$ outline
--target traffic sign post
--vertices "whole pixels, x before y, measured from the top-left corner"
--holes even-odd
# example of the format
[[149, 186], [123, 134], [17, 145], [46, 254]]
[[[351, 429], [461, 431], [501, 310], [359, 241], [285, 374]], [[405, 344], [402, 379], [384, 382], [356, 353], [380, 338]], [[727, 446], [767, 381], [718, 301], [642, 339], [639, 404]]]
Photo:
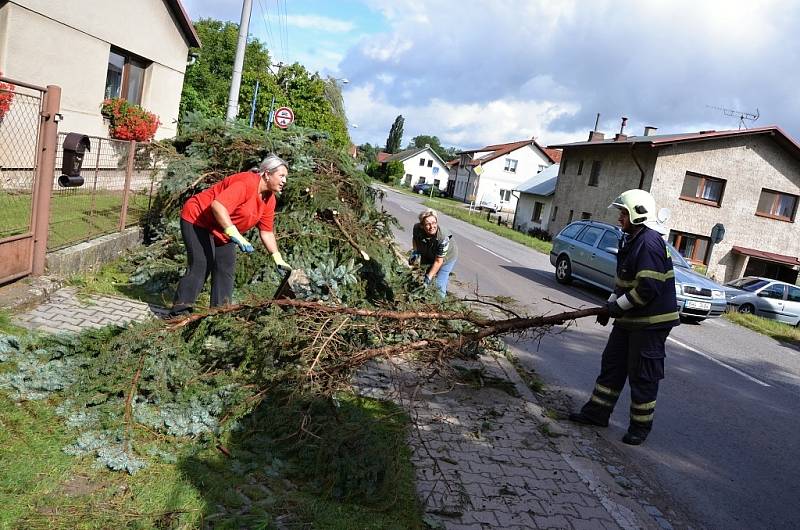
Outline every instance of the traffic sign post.
[[294, 114], [292, 110], [288, 107], [280, 107], [275, 111], [274, 118], [274, 122], [276, 126], [282, 129], [286, 129], [293, 123], [294, 119]]

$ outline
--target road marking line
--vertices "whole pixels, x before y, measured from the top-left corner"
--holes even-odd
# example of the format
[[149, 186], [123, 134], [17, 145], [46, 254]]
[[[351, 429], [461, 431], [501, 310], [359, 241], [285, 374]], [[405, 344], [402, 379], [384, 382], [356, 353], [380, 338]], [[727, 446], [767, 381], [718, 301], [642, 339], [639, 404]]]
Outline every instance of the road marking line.
[[399, 207], [403, 210], [407, 212], [410, 212], [413, 211], [409, 209], [404, 207], [403, 206], [398, 204]]
[[480, 245], [476, 244], [477, 247], [507, 262], [508, 263], [512, 263], [512, 261], [507, 259], [504, 257], [499, 255], [484, 247]]
[[682, 347], [687, 349], [735, 373], [762, 386], [771, 387], [771, 385], [747, 374], [709, 355], [679, 341], [669, 336], [668, 339]]

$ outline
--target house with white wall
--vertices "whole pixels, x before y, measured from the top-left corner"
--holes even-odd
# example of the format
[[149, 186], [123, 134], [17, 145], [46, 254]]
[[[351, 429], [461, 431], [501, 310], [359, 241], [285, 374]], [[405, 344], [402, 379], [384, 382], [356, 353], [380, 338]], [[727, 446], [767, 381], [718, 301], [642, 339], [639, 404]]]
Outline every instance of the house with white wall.
[[560, 164], [553, 164], [523, 183], [516, 187], [513, 194], [519, 195], [513, 220], [513, 227], [517, 230], [527, 232], [538, 230], [548, 231], [550, 216], [559, 170]]
[[156, 139], [176, 136], [178, 112], [189, 48], [201, 45], [189, 17], [179, 0], [84, 0], [80, 2], [61, 2], [49, 0], [0, 0], [0, 69], [5, 77], [38, 86], [57, 85], [62, 88], [59, 132], [78, 132], [93, 136], [108, 137], [108, 129], [100, 112], [102, 100], [112, 97], [120, 97], [142, 106], [159, 117], [161, 124], [156, 133]]
[[448, 169], [446, 163], [428, 146], [409, 149], [388, 156], [384, 153], [380, 153], [378, 159], [382, 163], [397, 161], [402, 162], [405, 170], [400, 182], [402, 186], [412, 187], [417, 184], [427, 183], [432, 184], [442, 191], [446, 190], [448, 179]]
[[484, 200], [498, 200], [501, 210], [512, 211], [516, 208], [517, 198], [512, 192], [521, 184], [560, 159], [560, 152], [556, 149], [545, 149], [533, 139], [519, 141], [486, 146], [478, 149], [461, 151], [457, 164], [451, 164], [450, 175], [454, 198], [479, 205]]

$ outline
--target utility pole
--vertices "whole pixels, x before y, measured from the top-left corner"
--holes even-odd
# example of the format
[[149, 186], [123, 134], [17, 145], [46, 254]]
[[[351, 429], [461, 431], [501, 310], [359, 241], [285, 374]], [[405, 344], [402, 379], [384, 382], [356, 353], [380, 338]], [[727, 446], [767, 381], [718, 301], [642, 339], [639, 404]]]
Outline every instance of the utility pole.
[[238, 103], [244, 57], [246, 48], [250, 17], [252, 5], [252, 0], [243, 0], [242, 12], [241, 16], [237, 48], [234, 63], [232, 80], [229, 95], [226, 116], [226, 121], [234, 121], [238, 114]]

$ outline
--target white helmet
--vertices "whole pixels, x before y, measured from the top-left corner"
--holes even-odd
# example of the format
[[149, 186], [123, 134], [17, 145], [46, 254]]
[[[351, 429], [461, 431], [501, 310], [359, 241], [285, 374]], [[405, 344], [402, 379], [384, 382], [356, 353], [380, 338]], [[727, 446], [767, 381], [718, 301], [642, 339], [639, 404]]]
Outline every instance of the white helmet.
[[629, 215], [631, 224], [640, 225], [648, 221], [656, 220], [656, 209], [655, 200], [649, 192], [639, 189], [632, 189], [624, 192], [613, 201], [608, 208], [614, 207], [626, 210]]

